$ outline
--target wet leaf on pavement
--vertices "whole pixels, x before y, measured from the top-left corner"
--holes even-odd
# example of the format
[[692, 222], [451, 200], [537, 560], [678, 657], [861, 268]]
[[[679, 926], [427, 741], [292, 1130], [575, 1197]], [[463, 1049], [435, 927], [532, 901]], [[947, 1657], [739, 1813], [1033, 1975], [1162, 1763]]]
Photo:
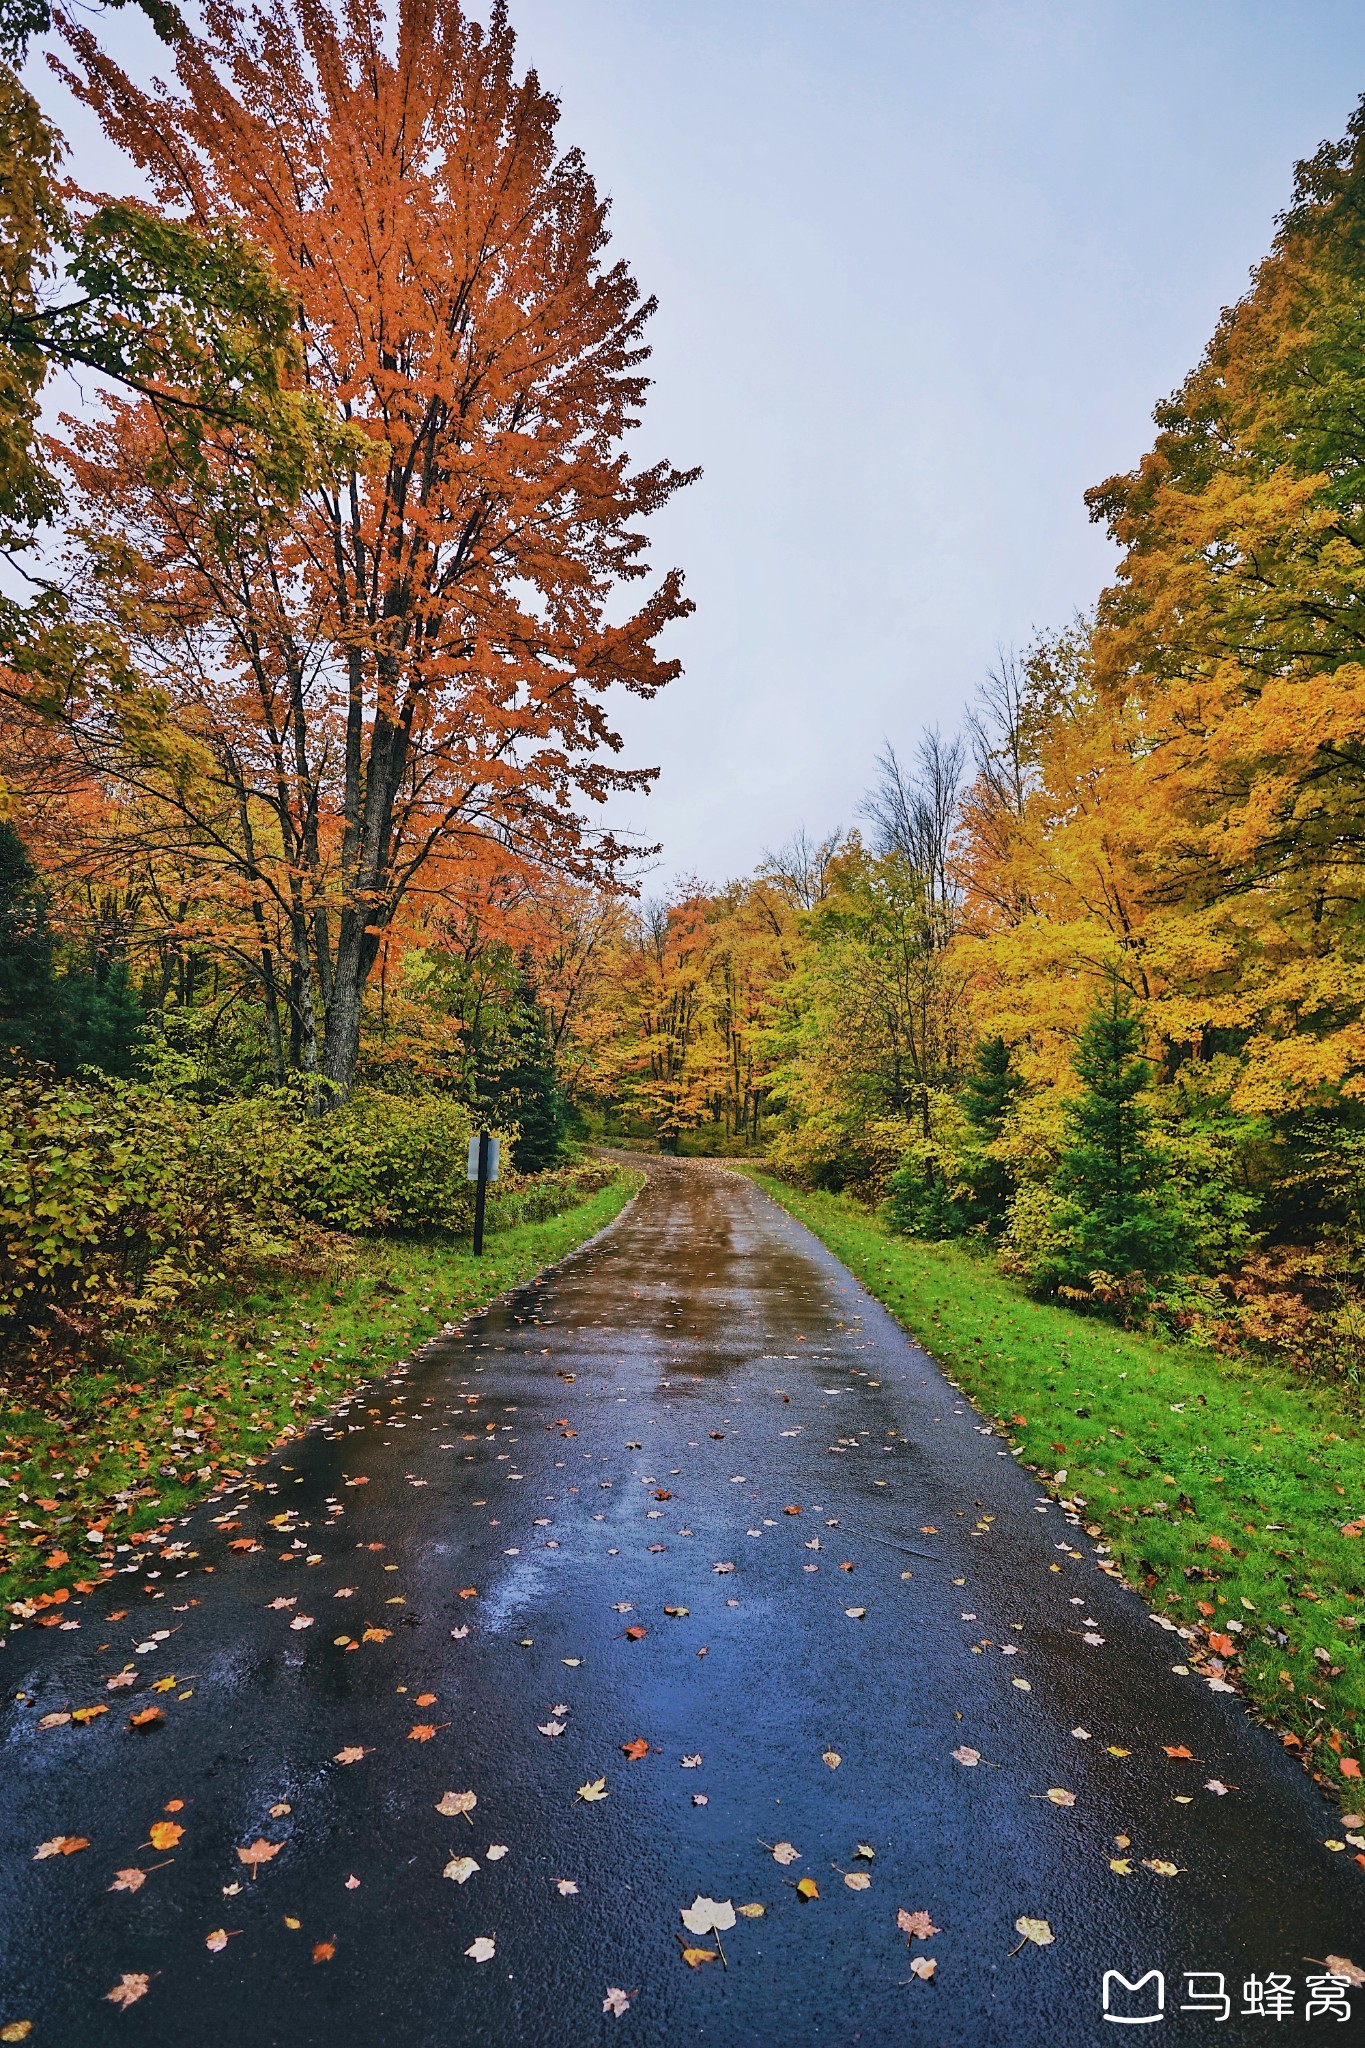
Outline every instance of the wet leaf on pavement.
[[933, 1922], [929, 1913], [922, 1909], [911, 1911], [901, 1908], [897, 1914], [897, 1927], [911, 1939], [927, 1939], [941, 1931]]
[[717, 1901], [703, 1895], [698, 1895], [691, 1906], [679, 1911], [682, 1921], [689, 1931], [700, 1936], [715, 1932], [723, 1932], [735, 1926], [736, 1915], [731, 1900]]
[[146, 1994], [149, 1988], [150, 1976], [144, 1973], [124, 1973], [117, 1984], [105, 1995], [107, 2001], [126, 2008], [134, 2004]]

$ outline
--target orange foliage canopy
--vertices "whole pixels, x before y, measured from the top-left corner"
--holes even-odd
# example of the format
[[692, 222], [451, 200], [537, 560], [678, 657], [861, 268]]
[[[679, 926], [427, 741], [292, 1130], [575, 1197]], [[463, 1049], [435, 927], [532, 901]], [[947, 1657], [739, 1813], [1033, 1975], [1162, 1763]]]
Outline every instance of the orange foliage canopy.
[[233, 220], [265, 248], [297, 304], [301, 378], [352, 434], [291, 508], [265, 502], [225, 442], [210, 485], [168, 473], [146, 414], [117, 402], [97, 427], [74, 430], [68, 459], [100, 541], [87, 600], [125, 634], [154, 690], [156, 746], [121, 707], [89, 725], [156, 824], [152, 835], [221, 879], [243, 931], [257, 930], [269, 990], [277, 956], [305, 1065], [320, 1035], [322, 1071], [343, 1091], [355, 1069], [363, 985], [408, 893], [455, 888], [481, 843], [543, 870], [610, 878], [623, 849], [586, 828], [580, 805], [650, 778], [601, 758], [620, 749], [600, 700], [613, 684], [648, 697], [678, 672], [655, 643], [688, 609], [677, 572], [666, 573], [625, 616], [613, 593], [649, 574], [640, 522], [688, 478], [665, 462], [632, 470], [622, 447], [645, 393], [643, 330], [651, 309], [622, 263], [605, 267], [606, 209], [578, 152], [555, 154], [556, 101], [514, 66], [514, 40], [500, 3], [485, 30], [449, 0], [399, 0], [389, 44], [382, 11], [364, 0], [277, 2], [250, 13], [211, 0], [199, 35], [174, 34], [178, 89], [137, 87], [80, 20], [59, 18], [75, 63], [67, 80], [147, 174], [162, 206], [203, 225]]

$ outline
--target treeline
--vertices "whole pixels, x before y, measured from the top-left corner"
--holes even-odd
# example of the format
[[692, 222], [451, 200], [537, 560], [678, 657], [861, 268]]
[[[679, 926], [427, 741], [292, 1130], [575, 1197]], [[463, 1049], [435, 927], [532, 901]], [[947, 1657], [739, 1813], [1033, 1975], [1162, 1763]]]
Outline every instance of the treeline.
[[[609, 246], [605, 204], [580, 153], [557, 141], [558, 101], [518, 65], [505, 6], [476, 19], [451, 0], [240, 15], [148, 7], [170, 83], [129, 77], [105, 17], [50, 16], [44, 0], [0, 0], [0, 545], [8, 567], [0, 601], [0, 1352], [24, 1370], [182, 1310], [267, 1264], [312, 1256], [317, 1232], [460, 1233], [469, 1222], [464, 1150], [472, 1126], [490, 1122], [508, 1141], [492, 1221], [537, 1220], [601, 1184], [603, 1170], [574, 1161], [573, 1030], [594, 930], [615, 918], [629, 851], [592, 821], [600, 799], [651, 780], [618, 760], [612, 692], [649, 698], [678, 672], [657, 641], [688, 610], [678, 573], [648, 564], [647, 522], [689, 475], [629, 457], [647, 389], [649, 303]], [[61, 136], [20, 73], [31, 42], [51, 30], [50, 58], [149, 195], [126, 203], [83, 195]], [[56, 372], [82, 375], [80, 415], [39, 418]]]
[[1359, 1375], [1365, 1367], [1365, 666], [1365, 113], [1301, 167], [1271, 250], [1183, 387], [1157, 409], [1155, 444], [1133, 473], [1108, 479], [1088, 499], [1123, 551], [1117, 576], [1092, 613], [998, 664], [953, 740], [926, 734], [904, 760], [888, 750], [857, 828], [814, 846], [803, 838], [718, 895], [694, 888], [638, 920], [615, 968], [616, 1030], [597, 1069], [602, 1103], [649, 1119], [664, 1143], [762, 1143], [783, 1173], [887, 1202], [901, 1226], [927, 1236], [974, 1236], [1039, 1289], [1229, 1342], [1273, 1345], [1308, 1365]]

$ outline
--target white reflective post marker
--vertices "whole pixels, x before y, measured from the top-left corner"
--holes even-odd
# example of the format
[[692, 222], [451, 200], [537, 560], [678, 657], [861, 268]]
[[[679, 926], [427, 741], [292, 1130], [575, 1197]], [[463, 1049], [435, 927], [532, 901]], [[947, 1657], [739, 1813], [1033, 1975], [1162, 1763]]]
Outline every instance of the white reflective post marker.
[[498, 1178], [500, 1141], [486, 1129], [482, 1129], [470, 1139], [467, 1166], [467, 1179], [476, 1184], [473, 1248], [474, 1256], [482, 1256], [485, 1216], [487, 1183]]

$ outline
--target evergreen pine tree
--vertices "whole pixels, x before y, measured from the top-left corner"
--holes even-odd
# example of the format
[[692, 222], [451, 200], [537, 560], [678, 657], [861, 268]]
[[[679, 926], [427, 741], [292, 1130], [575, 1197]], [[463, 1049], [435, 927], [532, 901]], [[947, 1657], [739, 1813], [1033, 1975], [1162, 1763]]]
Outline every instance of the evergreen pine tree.
[[38, 1058], [51, 1058], [55, 1023], [53, 944], [42, 886], [21, 839], [11, 824], [0, 820], [0, 1041], [6, 1054]]
[[996, 1232], [1003, 1227], [1014, 1182], [1004, 1163], [990, 1155], [987, 1147], [1000, 1136], [1005, 1120], [1022, 1084], [1010, 1067], [1009, 1051], [1002, 1037], [996, 1036], [980, 1042], [962, 1088], [962, 1106], [975, 1141], [966, 1167], [971, 1186], [970, 1220]]
[[519, 1126], [510, 1161], [518, 1171], [537, 1172], [556, 1165], [562, 1155], [567, 1118], [567, 1106], [556, 1077], [552, 1044], [544, 1012], [537, 1000], [523, 963], [506, 1003], [478, 1054], [483, 1076], [482, 1092], [493, 1113]]
[[0, 820], [0, 1057], [42, 1061], [66, 1076], [87, 1065], [124, 1076], [134, 1071], [136, 1036], [144, 1015], [121, 962], [113, 962], [100, 974], [78, 966], [59, 972], [54, 969], [54, 944], [43, 885], [21, 839], [11, 824]]
[[1175, 1251], [1174, 1234], [1154, 1195], [1159, 1163], [1148, 1137], [1151, 1117], [1140, 1098], [1151, 1074], [1141, 1053], [1142, 1025], [1137, 1013], [1116, 980], [1084, 1024], [1072, 1063], [1085, 1088], [1071, 1110], [1070, 1141], [1061, 1158], [1053, 1185], [1063, 1200], [1055, 1225], [1065, 1246], [1062, 1277], [1083, 1286], [1097, 1269], [1123, 1278], [1138, 1272], [1149, 1278], [1170, 1270]]

